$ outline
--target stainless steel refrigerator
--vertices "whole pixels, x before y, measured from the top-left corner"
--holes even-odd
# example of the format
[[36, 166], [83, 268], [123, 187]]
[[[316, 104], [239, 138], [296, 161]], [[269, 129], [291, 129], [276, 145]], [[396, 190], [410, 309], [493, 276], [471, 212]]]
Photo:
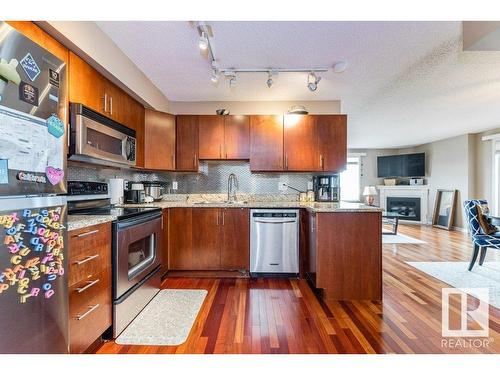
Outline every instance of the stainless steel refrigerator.
[[0, 22], [0, 353], [68, 353], [68, 341], [67, 239], [66, 190], [66, 125], [59, 117], [64, 106], [66, 71], [65, 63], [15, 30], [4, 22]]

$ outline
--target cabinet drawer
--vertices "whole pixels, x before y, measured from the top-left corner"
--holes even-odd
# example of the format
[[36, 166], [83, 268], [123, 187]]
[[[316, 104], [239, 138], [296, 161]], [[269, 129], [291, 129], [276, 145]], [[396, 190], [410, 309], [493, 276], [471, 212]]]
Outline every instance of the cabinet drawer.
[[112, 323], [111, 287], [110, 285], [106, 288], [98, 289], [98, 293], [93, 298], [89, 298], [79, 309], [73, 309], [71, 299], [70, 302], [70, 353], [80, 353], [86, 350]]
[[95, 226], [76, 231], [70, 232], [69, 247], [69, 285], [71, 286], [79, 281], [86, 280], [89, 275], [94, 275], [111, 266], [111, 224], [102, 224], [104, 225]]
[[109, 267], [103, 271], [94, 275], [90, 275], [85, 279], [80, 281], [69, 287], [69, 299], [70, 315], [75, 316], [84, 311], [89, 303], [103, 293], [103, 290], [108, 290], [111, 286], [111, 269]]

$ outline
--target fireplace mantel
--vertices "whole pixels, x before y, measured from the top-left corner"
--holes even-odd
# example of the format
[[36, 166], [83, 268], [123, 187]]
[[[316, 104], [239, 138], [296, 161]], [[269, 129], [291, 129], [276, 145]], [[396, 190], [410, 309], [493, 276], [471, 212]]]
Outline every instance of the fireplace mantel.
[[398, 185], [392, 186], [380, 185], [376, 187], [379, 191], [380, 207], [386, 210], [387, 198], [390, 197], [416, 197], [420, 198], [421, 205], [420, 209], [421, 221], [409, 221], [401, 220], [401, 222], [417, 224], [429, 224], [429, 185]]

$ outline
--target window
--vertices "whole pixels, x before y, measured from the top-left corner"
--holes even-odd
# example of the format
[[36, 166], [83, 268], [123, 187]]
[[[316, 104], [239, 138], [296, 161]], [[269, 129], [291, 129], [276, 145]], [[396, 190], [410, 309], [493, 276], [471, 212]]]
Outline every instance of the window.
[[340, 188], [341, 200], [346, 201], [351, 201], [358, 202], [360, 199], [360, 187], [361, 165], [361, 156], [349, 156], [347, 159], [347, 165], [346, 170], [340, 173]]

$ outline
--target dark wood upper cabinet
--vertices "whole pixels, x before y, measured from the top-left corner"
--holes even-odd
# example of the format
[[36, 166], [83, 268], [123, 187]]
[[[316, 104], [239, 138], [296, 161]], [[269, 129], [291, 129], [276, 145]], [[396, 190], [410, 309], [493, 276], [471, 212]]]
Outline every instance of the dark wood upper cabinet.
[[222, 219], [222, 242], [220, 258], [221, 258], [221, 269], [230, 271], [233, 270], [249, 270], [249, 240], [250, 235], [249, 218], [249, 210], [242, 208], [220, 208]]
[[316, 171], [320, 170], [320, 160], [318, 150], [318, 135], [314, 116], [302, 115], [284, 115], [284, 169], [288, 171]]
[[237, 115], [224, 116], [224, 145], [223, 152], [224, 159], [239, 160], [246, 160], [250, 158], [250, 120], [249, 116]]
[[175, 119], [173, 115], [149, 109], [146, 108], [145, 115], [144, 155], [144, 166], [146, 169], [165, 170], [175, 170], [175, 148], [176, 142]]
[[321, 166], [321, 171], [335, 172], [344, 170], [347, 162], [347, 115], [319, 115], [315, 117], [319, 143], [318, 148], [320, 156]]
[[223, 159], [224, 137], [224, 120], [223, 116], [211, 115], [203, 115], [199, 117], [199, 159], [206, 159], [210, 160], [219, 159]]
[[132, 129], [137, 130], [141, 126], [144, 119], [144, 107], [124, 91], [102, 75], [81, 58], [72, 52], [69, 52], [69, 101], [82, 104]]
[[180, 115], [176, 117], [176, 170], [181, 171], [198, 171], [198, 116], [194, 115]]
[[273, 115], [252, 115], [250, 118], [250, 169], [253, 171], [279, 171], [283, 170], [283, 116]]
[[234, 160], [249, 159], [249, 120], [248, 116], [233, 116], [199, 115], [199, 159], [212, 160], [222, 160], [229, 159]]

